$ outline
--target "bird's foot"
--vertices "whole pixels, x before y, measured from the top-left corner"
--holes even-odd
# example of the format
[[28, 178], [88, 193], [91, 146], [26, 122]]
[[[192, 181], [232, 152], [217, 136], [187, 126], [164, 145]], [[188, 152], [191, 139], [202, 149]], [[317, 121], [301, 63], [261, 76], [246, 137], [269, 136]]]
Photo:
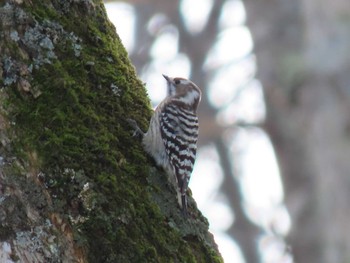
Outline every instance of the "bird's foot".
[[134, 130], [133, 135], [132, 133], [132, 137], [142, 137], [144, 134], [144, 132], [140, 129], [135, 120], [129, 118], [127, 119], [126, 119], [129, 124]]

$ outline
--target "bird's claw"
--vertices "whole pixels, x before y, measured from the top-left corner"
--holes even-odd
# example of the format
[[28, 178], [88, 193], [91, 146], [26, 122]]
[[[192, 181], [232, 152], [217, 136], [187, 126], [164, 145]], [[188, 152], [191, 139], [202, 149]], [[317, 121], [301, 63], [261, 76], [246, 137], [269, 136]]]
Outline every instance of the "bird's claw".
[[135, 120], [128, 118], [126, 120], [129, 124], [134, 130], [133, 135], [132, 133], [132, 137], [138, 137], [144, 134], [137, 124], [137, 122]]

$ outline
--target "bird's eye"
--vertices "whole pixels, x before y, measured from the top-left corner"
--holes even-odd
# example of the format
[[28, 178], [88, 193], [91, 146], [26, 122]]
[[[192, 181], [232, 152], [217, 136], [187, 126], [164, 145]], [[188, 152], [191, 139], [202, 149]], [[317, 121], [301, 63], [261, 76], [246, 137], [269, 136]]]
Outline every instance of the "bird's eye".
[[180, 84], [180, 80], [179, 79], [175, 79], [175, 81], [174, 81], [176, 85]]

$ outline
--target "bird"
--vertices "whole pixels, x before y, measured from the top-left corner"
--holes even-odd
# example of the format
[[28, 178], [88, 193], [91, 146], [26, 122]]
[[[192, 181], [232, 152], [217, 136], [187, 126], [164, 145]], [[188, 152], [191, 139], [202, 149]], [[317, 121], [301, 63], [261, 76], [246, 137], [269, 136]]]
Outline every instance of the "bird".
[[187, 208], [187, 196], [186, 194], [193, 169], [196, 157], [199, 128], [197, 111], [201, 98], [201, 90], [195, 83], [185, 78], [177, 77], [173, 78], [163, 74], [167, 84], [167, 95], [156, 108], [151, 118], [148, 131], [144, 133], [133, 119], [127, 119], [134, 129], [134, 135], [141, 135], [144, 150], [155, 160], [156, 164], [164, 169], [170, 177], [171, 182], [175, 184], [179, 204], [183, 214], [187, 217], [188, 213]]

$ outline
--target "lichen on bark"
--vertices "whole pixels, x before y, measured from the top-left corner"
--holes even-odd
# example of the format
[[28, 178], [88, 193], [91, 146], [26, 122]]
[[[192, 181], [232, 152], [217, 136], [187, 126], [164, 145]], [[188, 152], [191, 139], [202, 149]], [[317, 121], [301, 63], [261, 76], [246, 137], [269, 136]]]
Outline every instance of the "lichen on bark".
[[16, 262], [22, 262], [25, 257], [35, 262], [222, 262], [212, 237], [208, 232], [208, 223], [197, 209], [194, 200], [189, 201], [194, 215], [189, 219], [182, 218], [176, 203], [176, 197], [162, 170], [151, 167], [155, 165], [144, 152], [139, 142], [133, 137], [125, 118], [133, 117], [145, 128], [152, 113], [144, 86], [138, 79], [112, 24], [108, 21], [102, 1], [12, 1], [8, 0], [0, 5], [1, 94], [0, 127], [1, 146], [0, 151], [0, 204], [1, 208], [0, 241], [7, 252], [0, 257]]

